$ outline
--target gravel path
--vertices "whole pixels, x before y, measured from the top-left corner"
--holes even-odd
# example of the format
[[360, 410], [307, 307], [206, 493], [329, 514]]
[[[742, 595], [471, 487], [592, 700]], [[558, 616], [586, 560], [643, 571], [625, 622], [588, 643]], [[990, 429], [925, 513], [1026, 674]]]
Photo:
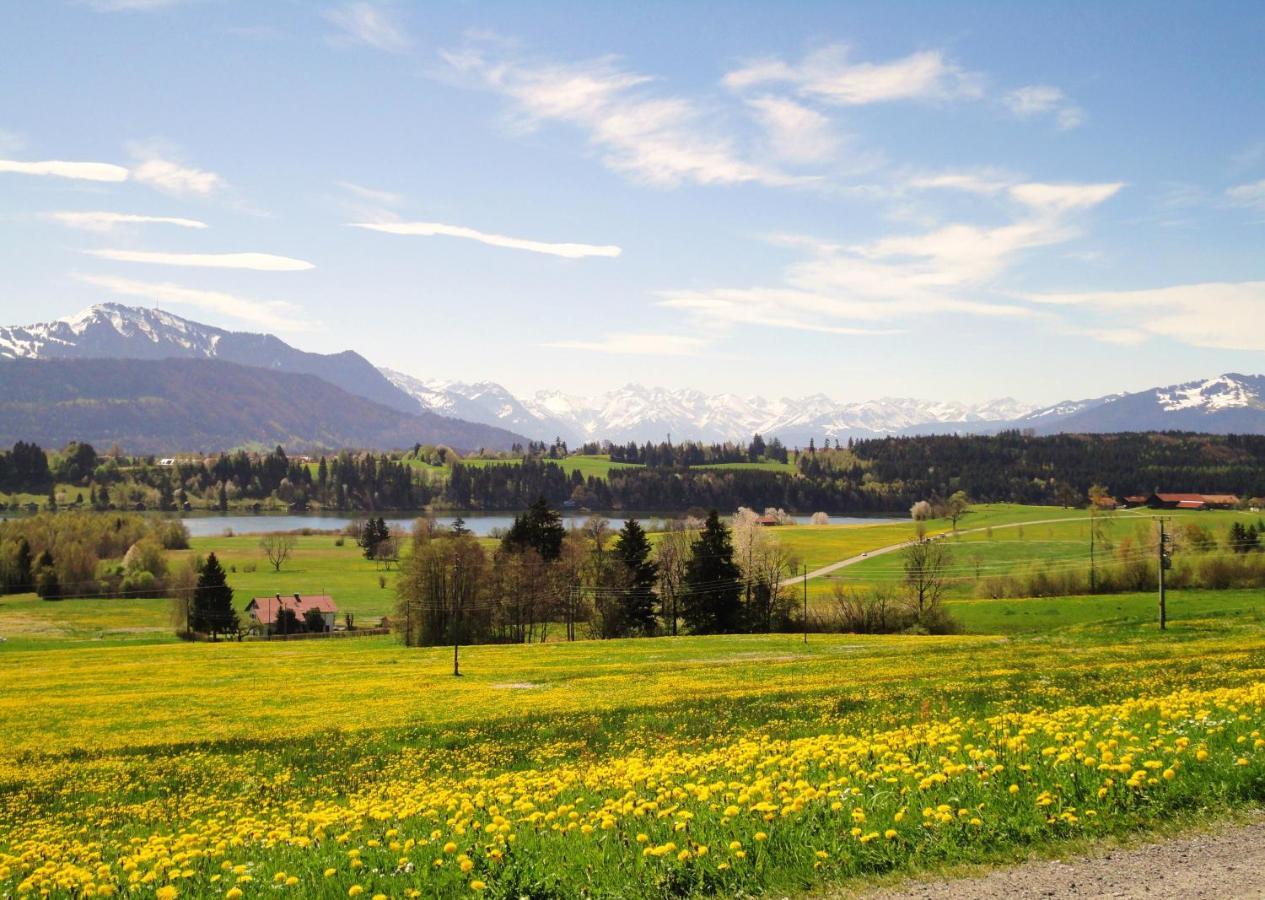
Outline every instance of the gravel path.
[[1100, 855], [1059, 861], [1034, 861], [994, 871], [986, 875], [955, 880], [917, 881], [884, 890], [856, 895], [871, 900], [964, 900], [978, 898], [1014, 898], [1018, 900], [1041, 898], [1145, 898], [1151, 900], [1170, 898], [1265, 898], [1265, 820], [1134, 847], [1104, 850]]

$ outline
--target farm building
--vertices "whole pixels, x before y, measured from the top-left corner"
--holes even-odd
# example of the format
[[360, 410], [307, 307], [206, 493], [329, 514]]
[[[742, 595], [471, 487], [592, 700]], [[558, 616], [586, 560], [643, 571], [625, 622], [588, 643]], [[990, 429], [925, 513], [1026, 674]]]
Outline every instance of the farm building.
[[278, 618], [284, 609], [292, 610], [298, 623], [305, 627], [313, 610], [319, 612], [324, 624], [324, 630], [328, 632], [333, 630], [337, 608], [331, 597], [326, 595], [278, 595], [252, 598], [245, 611], [250, 617], [252, 632], [268, 635], [279, 633]]
[[1155, 509], [1231, 509], [1237, 507], [1240, 503], [1238, 496], [1227, 494], [1171, 493], [1165, 492], [1154, 492], [1146, 498], [1145, 506]]

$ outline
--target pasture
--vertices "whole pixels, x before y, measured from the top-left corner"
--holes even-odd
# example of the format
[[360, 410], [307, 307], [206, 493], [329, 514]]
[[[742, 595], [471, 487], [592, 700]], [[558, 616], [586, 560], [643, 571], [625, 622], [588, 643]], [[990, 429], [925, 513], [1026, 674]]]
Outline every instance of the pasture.
[[464, 649], [462, 679], [451, 677], [449, 649], [405, 649], [387, 638], [290, 644], [146, 645], [0, 654], [0, 727], [10, 739], [0, 753], [0, 894], [199, 896], [643, 896], [797, 892], [881, 874], [996, 859], [1173, 822], [1197, 808], [1210, 815], [1265, 798], [1265, 660], [1259, 615], [1244, 612], [1251, 598], [1215, 596], [1181, 607], [1168, 634], [1102, 606], [1108, 619], [1021, 636], [900, 637], [796, 636], [691, 637]]

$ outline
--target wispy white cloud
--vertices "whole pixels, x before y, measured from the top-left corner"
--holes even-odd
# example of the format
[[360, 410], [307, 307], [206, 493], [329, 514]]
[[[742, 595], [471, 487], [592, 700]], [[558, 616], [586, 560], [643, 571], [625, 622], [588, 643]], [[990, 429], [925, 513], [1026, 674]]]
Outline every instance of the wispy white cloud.
[[153, 157], [140, 162], [132, 171], [133, 178], [137, 181], [174, 196], [206, 196], [224, 186], [224, 180], [216, 173], [187, 166], [163, 158]]
[[[982, 317], [1022, 319], [1036, 315], [1033, 308], [996, 297], [1002, 276], [1029, 250], [1063, 243], [1079, 234], [1067, 216], [1105, 201], [1116, 191], [1093, 185], [1025, 185], [1032, 189], [1016, 207], [1017, 217], [1004, 225], [988, 226], [957, 222], [909, 234], [896, 234], [859, 244], [845, 245], [804, 238], [797, 244], [808, 256], [784, 269], [780, 283], [756, 287], [673, 290], [660, 292], [659, 305], [682, 310], [710, 325], [741, 323], [838, 333], [891, 333], [889, 326], [933, 314], [957, 314]], [[785, 246], [785, 235], [776, 240]]]
[[379, 50], [397, 53], [404, 52], [411, 48], [413, 42], [407, 31], [397, 20], [393, 11], [381, 4], [368, 2], [352, 2], [327, 10], [323, 17], [340, 30], [335, 41], [369, 46]]
[[0, 173], [10, 173], [40, 176], [48, 176], [100, 182], [122, 182], [128, 180], [129, 172], [124, 167], [108, 163], [94, 162], [76, 162], [57, 160], [35, 161], [0, 160]]
[[264, 253], [251, 252], [206, 254], [200, 253], [176, 253], [102, 249], [83, 251], [95, 257], [117, 261], [187, 267], [233, 269], [264, 271], [301, 271], [316, 268], [313, 264], [304, 260]]
[[1265, 212], [1265, 179], [1255, 182], [1234, 186], [1226, 190], [1226, 196], [1229, 201], [1236, 206], [1249, 207]]
[[303, 315], [301, 307], [286, 301], [265, 301], [240, 296], [224, 292], [195, 289], [168, 282], [147, 282], [111, 276], [87, 274], [75, 276], [78, 280], [104, 289], [115, 295], [147, 299], [157, 302], [191, 306], [234, 318], [272, 331], [293, 332], [322, 330], [322, 324]]
[[1009, 188], [1010, 197], [1037, 210], [1049, 213], [1061, 213], [1096, 206], [1113, 196], [1125, 186], [1122, 182], [1104, 183], [1066, 184], [1034, 183], [1020, 183]]
[[206, 223], [196, 220], [187, 218], [131, 214], [103, 211], [58, 211], [44, 214], [45, 218], [73, 228], [101, 232], [108, 232], [119, 226], [147, 224], [164, 224], [187, 228], [202, 229], [207, 227]]
[[88, 0], [88, 5], [95, 10], [101, 12], [137, 12], [150, 11], [175, 6], [188, 1], [186, 0]]
[[797, 92], [831, 104], [847, 106], [906, 100], [941, 100], [979, 97], [982, 93], [982, 79], [947, 60], [942, 52], [933, 50], [922, 51], [888, 62], [852, 62], [846, 45], [836, 44], [808, 54], [799, 64], [791, 64], [775, 57], [758, 60], [725, 74], [724, 85], [736, 90], [778, 83], [791, 84]]
[[999, 173], [988, 171], [956, 171], [913, 176], [904, 183], [906, 187], [921, 190], [950, 190], [986, 196], [996, 195], [1014, 184], [1014, 180]]
[[467, 227], [425, 222], [385, 222], [381, 223], [350, 223], [355, 227], [391, 234], [413, 236], [447, 236], [472, 240], [492, 246], [521, 250], [569, 258], [598, 257], [618, 257], [622, 251], [620, 247], [612, 245], [596, 245], [580, 243], [551, 243], [482, 232]]
[[544, 346], [560, 349], [587, 351], [618, 355], [686, 356], [697, 354], [707, 346], [708, 341], [697, 337], [669, 334], [614, 332], [595, 340], [563, 340], [546, 343]]
[[1029, 85], [1010, 91], [1002, 98], [1004, 103], [1014, 115], [1020, 118], [1030, 118], [1045, 115], [1053, 116], [1057, 127], [1063, 130], [1068, 130], [1080, 126], [1085, 120], [1084, 110], [1069, 99], [1061, 89], [1050, 85]]
[[826, 116], [789, 98], [769, 95], [752, 98], [747, 101], [766, 131], [771, 149], [775, 156], [787, 162], [797, 164], [825, 162], [836, 153], [840, 142]]
[[397, 206], [403, 203], [404, 197], [400, 194], [388, 191], [366, 187], [352, 182], [340, 181], [336, 185], [359, 199], [383, 206]]
[[512, 118], [517, 128], [534, 129], [544, 123], [564, 123], [582, 130], [608, 168], [637, 182], [662, 187], [674, 187], [687, 182], [710, 185], [753, 183], [778, 186], [812, 183], [813, 178], [793, 176], [749, 159], [740, 149], [734, 137], [712, 123], [701, 107], [687, 98], [662, 95], [650, 90], [655, 78], [621, 69], [609, 58], [574, 64], [525, 62], [493, 54], [491, 49], [470, 47], [465, 50], [440, 54], [454, 75], [506, 97], [512, 102]]
[[1265, 350], [1265, 282], [1208, 282], [1129, 291], [1096, 291], [1061, 293], [1031, 293], [1022, 295], [1026, 300], [1055, 307], [1074, 307], [1108, 321], [1104, 326], [1087, 329], [1086, 333], [1117, 344], [1126, 332], [1146, 337], [1161, 337], [1199, 347], [1244, 350]]

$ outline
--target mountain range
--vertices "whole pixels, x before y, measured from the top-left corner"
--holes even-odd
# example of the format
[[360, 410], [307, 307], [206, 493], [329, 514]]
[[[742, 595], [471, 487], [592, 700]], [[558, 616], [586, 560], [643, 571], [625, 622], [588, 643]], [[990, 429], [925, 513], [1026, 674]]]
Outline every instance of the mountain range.
[[[86, 438], [87, 432], [69, 433], [75, 390], [109, 404], [179, 402], [173, 392], [147, 386], [132, 375], [146, 371], [190, 392], [208, 423], [193, 422], [178, 447], [193, 449], [195, 434], [212, 443], [197, 446], [285, 443], [316, 447], [397, 447], [415, 443], [447, 443], [460, 449], [504, 448], [513, 443], [560, 438], [575, 446], [586, 441], [745, 440], [757, 432], [794, 447], [817, 441], [947, 432], [980, 433], [1019, 428], [1037, 433], [1183, 430], [1216, 433], [1265, 433], [1265, 376], [1231, 374], [1128, 394], [1119, 393], [1036, 408], [1007, 397], [977, 404], [901, 398], [839, 403], [822, 393], [774, 399], [630, 385], [589, 398], [551, 390], [520, 398], [498, 383], [426, 379], [375, 366], [357, 352], [322, 354], [301, 351], [271, 335], [234, 332], [201, 324], [161, 310], [105, 303], [54, 322], [0, 328], [0, 373], [6, 386], [14, 379], [56, 378], [65, 391], [45, 399], [58, 404], [68, 437]], [[233, 403], [241, 368], [248, 371], [269, 397], [274, 415], [243, 418], [221, 406]], [[10, 422], [35, 427], [10, 401], [0, 401], [0, 441], [9, 433], [25, 436]], [[132, 441], [118, 435], [119, 443], [140, 450], [137, 440], [167, 442], [177, 435], [151, 421]], [[93, 393], [92, 368], [119, 387], [108, 398]], [[328, 421], [308, 399], [320, 397], [338, 414]], [[219, 395], [206, 396], [193, 372], [219, 386]], [[384, 409], [399, 419], [398, 429], [382, 418]], [[128, 360], [134, 365], [105, 367], [104, 360]], [[13, 368], [19, 362], [51, 364], [40, 368]], [[142, 363], [164, 362], [164, 367], [146, 370]], [[218, 365], [182, 368], [180, 362]]]
[[521, 400], [498, 384], [422, 380], [383, 368], [382, 374], [428, 409], [480, 422], [496, 423], [544, 441], [559, 436], [573, 445], [586, 440], [608, 440], [618, 443], [683, 439], [744, 441], [755, 433], [778, 438], [790, 446], [805, 446], [810, 442], [938, 433], [988, 433], [1012, 429], [1029, 430], [1037, 434], [1167, 430], [1218, 433], [1265, 433], [1265, 376], [1230, 374], [1130, 394], [1118, 393], [1035, 408], [1008, 397], [978, 404], [893, 398], [841, 404], [822, 394], [774, 400], [729, 394], [707, 395], [697, 391], [648, 388], [634, 383], [592, 398], [543, 391]]

